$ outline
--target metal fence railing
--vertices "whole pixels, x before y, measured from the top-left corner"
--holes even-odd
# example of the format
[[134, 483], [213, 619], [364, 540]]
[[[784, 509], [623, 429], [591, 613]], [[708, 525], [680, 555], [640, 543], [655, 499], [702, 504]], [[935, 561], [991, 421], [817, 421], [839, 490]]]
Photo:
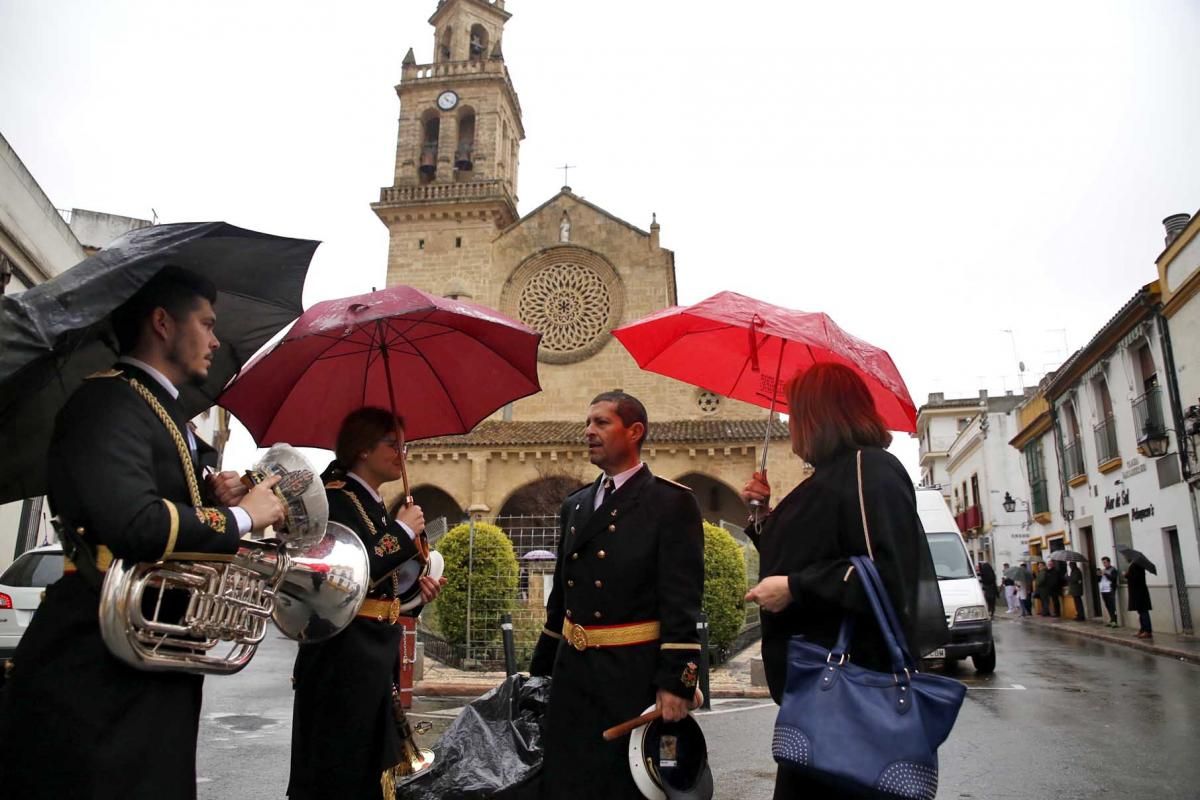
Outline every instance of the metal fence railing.
[[[424, 609], [417, 627], [427, 655], [457, 668], [498, 670], [504, 667], [504, 654], [499, 625], [503, 614], [511, 614], [513, 641], [518, 668], [526, 668], [545, 623], [545, 607], [553, 587], [557, 553], [558, 517], [553, 515], [501, 516], [488, 523], [501, 529], [511, 544], [513, 559], [504, 558], [494, 550], [494, 540], [480, 534], [476, 542], [477, 523], [467, 523], [464, 558], [462, 533], [453, 545], [446, 541], [446, 533], [460, 524], [440, 519], [426, 525], [431, 544], [445, 554], [451, 550], [462, 565], [447, 563], [446, 569], [461, 572], [454, 597], [446, 595]], [[739, 525], [722, 521], [721, 526], [730, 532], [744, 552], [748, 587], [758, 581], [758, 552]], [[742, 631], [756, 627], [759, 621], [758, 606], [749, 602]]]
[[1067, 477], [1069, 479], [1081, 476], [1085, 474], [1083, 462], [1082, 443], [1077, 435], [1063, 445], [1063, 453]]
[[1108, 415], [1104, 420], [1096, 425], [1094, 429], [1095, 440], [1097, 448], [1097, 460], [1099, 464], [1104, 464], [1118, 456], [1117, 437], [1115, 421], [1112, 415]]

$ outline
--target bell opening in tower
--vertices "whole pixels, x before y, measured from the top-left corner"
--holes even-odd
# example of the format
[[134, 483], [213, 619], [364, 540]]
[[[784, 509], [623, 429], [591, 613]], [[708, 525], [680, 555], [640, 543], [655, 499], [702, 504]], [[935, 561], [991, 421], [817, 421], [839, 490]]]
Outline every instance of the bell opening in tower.
[[488, 42], [488, 35], [486, 30], [483, 25], [476, 24], [470, 29], [469, 60], [475, 61], [483, 59], [487, 50]]
[[432, 116], [424, 121], [424, 134], [421, 152], [419, 171], [422, 180], [427, 182], [433, 179], [436, 173], [438, 152], [438, 144], [440, 132], [440, 121], [438, 117]]
[[471, 171], [473, 167], [473, 154], [475, 138], [476, 121], [474, 110], [465, 109], [459, 114], [458, 123], [458, 142], [455, 157], [455, 169], [459, 171]]

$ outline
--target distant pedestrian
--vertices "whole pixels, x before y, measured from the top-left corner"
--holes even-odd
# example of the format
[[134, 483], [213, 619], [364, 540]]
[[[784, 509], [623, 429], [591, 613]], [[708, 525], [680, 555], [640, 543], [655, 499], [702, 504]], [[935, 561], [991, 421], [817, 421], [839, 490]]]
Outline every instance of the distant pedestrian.
[[1009, 563], [1005, 562], [1002, 566], [1002, 581], [1007, 609], [1005, 613], [1016, 613], [1019, 609], [1018, 593], [1016, 583], [1013, 579], [1008, 576], [1010, 568]]
[[977, 572], [985, 598], [988, 610], [989, 616], [994, 616], [994, 614], [998, 591], [995, 572], [992, 566], [986, 561], [981, 561], [977, 568]]
[[1054, 562], [1049, 562], [1043, 566], [1040, 572], [1038, 581], [1039, 593], [1042, 603], [1041, 616], [1057, 617], [1061, 616], [1061, 600], [1062, 578], [1056, 567]]
[[1150, 615], [1149, 613], [1152, 609], [1151, 601], [1147, 586], [1145, 568], [1135, 563], [1130, 565], [1125, 574], [1127, 582], [1129, 600], [1128, 605], [1128, 610], [1137, 612], [1139, 620], [1139, 630], [1136, 634], [1137, 638], [1149, 639], [1153, 637]]
[[1067, 581], [1069, 594], [1071, 595], [1075, 609], [1075, 615], [1074, 619], [1077, 621], [1085, 621], [1084, 602], [1083, 598], [1084, 590], [1083, 572], [1077, 563], [1071, 562], [1069, 566], [1068, 580]]
[[1116, 610], [1116, 592], [1119, 580], [1118, 570], [1112, 566], [1111, 561], [1108, 557], [1102, 557], [1102, 568], [1098, 570], [1100, 594], [1110, 619], [1108, 623], [1109, 627], [1115, 628], [1119, 626]]
[[1021, 607], [1021, 616], [1032, 616], [1033, 573], [1030, 570], [1027, 562], [1020, 562], [1021, 573], [1017, 579], [1018, 591], [1018, 596]]

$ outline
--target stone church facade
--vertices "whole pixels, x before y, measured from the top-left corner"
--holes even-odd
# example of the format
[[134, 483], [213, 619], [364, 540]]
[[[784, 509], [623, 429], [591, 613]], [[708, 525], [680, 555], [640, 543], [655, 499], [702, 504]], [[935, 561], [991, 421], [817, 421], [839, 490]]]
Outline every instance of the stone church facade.
[[[741, 523], [747, 513], [736, 492], [756, 467], [766, 433], [766, 411], [639, 369], [610, 330], [677, 302], [675, 253], [662, 247], [655, 220], [644, 230], [575, 195], [568, 186], [522, 217], [517, 212], [518, 155], [524, 132], [519, 100], [504, 61], [501, 36], [510, 16], [501, 0], [441, 0], [429, 21], [435, 30], [433, 63], [419, 63], [410, 48], [396, 90], [401, 104], [393, 186], [383, 188], [372, 208], [390, 232], [387, 285], [408, 284], [439, 295], [458, 297], [495, 308], [543, 333], [538, 369], [543, 392], [508, 405], [467, 435], [414, 442], [409, 458], [413, 493], [429, 519], [554, 511], [565, 492], [597, 476], [583, 445], [583, 421], [592, 396], [619, 387], [645, 402], [651, 422], [643, 458], [654, 472], [693, 487], [707, 519]], [[784, 424], [774, 422], [768, 468], [780, 496], [802, 478], [801, 464], [789, 451]]]

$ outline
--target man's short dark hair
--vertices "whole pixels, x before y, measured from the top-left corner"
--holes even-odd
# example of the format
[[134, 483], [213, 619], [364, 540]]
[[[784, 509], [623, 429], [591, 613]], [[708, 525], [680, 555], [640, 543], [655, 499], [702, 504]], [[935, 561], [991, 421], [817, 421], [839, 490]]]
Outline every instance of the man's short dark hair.
[[161, 307], [174, 319], [178, 320], [195, 309], [200, 299], [205, 299], [215, 306], [217, 298], [217, 289], [210, 280], [198, 274], [177, 266], [166, 266], [161, 269], [130, 298], [113, 312], [111, 318], [120, 351], [123, 355], [134, 350], [137, 345], [143, 322], [157, 308]]
[[619, 390], [600, 393], [591, 401], [591, 405], [603, 402], [610, 402], [614, 404], [616, 413], [626, 428], [639, 421], [643, 426], [644, 431], [637, 443], [639, 453], [648, 435], [648, 417], [645, 407], [636, 397]]
[[1109, 561], [1111, 564], [1111, 559], [1107, 556], [1103, 556], [1101, 560], [1104, 561]]

